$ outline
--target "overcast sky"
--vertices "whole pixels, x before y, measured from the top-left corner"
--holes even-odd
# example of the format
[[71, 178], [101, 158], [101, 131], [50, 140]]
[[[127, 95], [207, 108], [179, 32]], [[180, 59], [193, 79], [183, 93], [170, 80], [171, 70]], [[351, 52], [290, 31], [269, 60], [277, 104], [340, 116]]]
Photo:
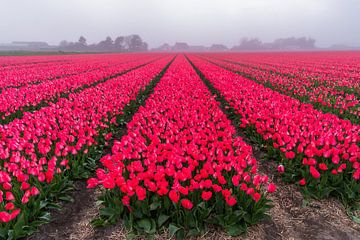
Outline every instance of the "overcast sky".
[[298, 37], [303, 36], [316, 38], [318, 46], [327, 46], [333, 44], [344, 44], [360, 46], [360, 0], [0, 0], [0, 42], [10, 42], [16, 40], [46, 41], [52, 44], [57, 44], [64, 39], [76, 42], [80, 35], [84, 35], [90, 43], [97, 42], [108, 36], [114, 38], [119, 35], [138, 33], [149, 43], [150, 47], [154, 47], [166, 42], [172, 44], [177, 41], [185, 41], [193, 45], [203, 44], [222, 43], [230, 46], [238, 43], [242, 37], [257, 37], [264, 41], [271, 41], [275, 38], [293, 36]]

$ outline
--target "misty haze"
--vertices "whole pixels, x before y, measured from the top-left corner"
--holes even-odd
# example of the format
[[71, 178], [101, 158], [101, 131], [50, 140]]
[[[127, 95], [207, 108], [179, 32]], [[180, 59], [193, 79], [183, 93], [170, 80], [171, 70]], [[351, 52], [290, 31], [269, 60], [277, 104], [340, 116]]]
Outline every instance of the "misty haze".
[[191, 45], [201, 45], [209, 47], [213, 44], [222, 44], [230, 48], [240, 43], [243, 38], [257, 38], [264, 42], [270, 42], [280, 38], [297, 37], [315, 38], [317, 47], [325, 48], [334, 45], [344, 45], [350, 47], [360, 47], [360, 28], [355, 26], [360, 20], [360, 2], [356, 0], [283, 1], [277, 0], [266, 1], [262, 0], [246, 1], [226, 0], [222, 2], [201, 0], [170, 1], [156, 0], [151, 1], [139, 0], [135, 1], [95, 0], [90, 3], [84, 0], [70, 1], [71, 0], [57, 1], [34, 0], [30, 1], [6, 1], [2, 0], [0, 11], [0, 43], [10, 43], [14, 41], [46, 42], [50, 45], [58, 45], [63, 39], [75, 43], [81, 35], [87, 38], [89, 44], [100, 42], [110, 35], [114, 41], [117, 36], [125, 36], [138, 33], [148, 44], [150, 49], [158, 47], [165, 43], [172, 45], [178, 42], [185, 42]]
[[17, 240], [78, 239], [82, 240], [125, 239], [266, 239], [287, 240], [319, 239], [323, 240], [360, 239], [360, 27], [360, 0], [291, 0], [287, 1], [273, 0], [121, 0], [65, 0], [61, 1], [29, 0], [0, 1], [0, 240]]

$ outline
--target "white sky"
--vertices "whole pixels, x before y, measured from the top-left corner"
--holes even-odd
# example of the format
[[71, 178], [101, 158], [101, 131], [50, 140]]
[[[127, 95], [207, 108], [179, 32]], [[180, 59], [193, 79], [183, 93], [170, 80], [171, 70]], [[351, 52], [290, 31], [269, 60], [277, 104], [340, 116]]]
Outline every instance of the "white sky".
[[360, 46], [360, 0], [60, 0], [0, 0], [0, 42], [7, 42], [23, 40], [46, 41], [52, 44], [57, 44], [64, 39], [76, 42], [80, 35], [84, 35], [90, 43], [99, 41], [108, 36], [114, 38], [119, 35], [138, 33], [153, 47], [166, 43], [172, 44], [177, 41], [185, 41], [193, 45], [203, 44], [222, 43], [230, 46], [238, 43], [242, 37], [257, 37], [264, 41], [271, 41], [276, 38], [293, 36], [298, 37], [302, 36], [316, 38], [318, 46], [327, 46], [333, 44], [344, 44]]

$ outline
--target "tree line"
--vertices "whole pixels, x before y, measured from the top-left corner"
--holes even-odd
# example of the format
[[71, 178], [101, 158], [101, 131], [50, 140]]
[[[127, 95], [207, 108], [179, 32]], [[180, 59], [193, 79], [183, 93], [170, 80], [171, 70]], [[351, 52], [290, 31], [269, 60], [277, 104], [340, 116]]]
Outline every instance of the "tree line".
[[248, 50], [288, 50], [286, 49], [293, 50], [297, 50], [295, 49], [304, 50], [314, 49], [316, 48], [315, 43], [315, 39], [303, 37], [298, 38], [292, 37], [288, 37], [290, 38], [283, 38], [277, 39], [272, 42], [266, 43], [263, 42], [257, 38], [243, 38], [240, 43], [240, 44], [231, 48], [231, 50], [237, 51]]
[[[315, 39], [303, 37], [297, 38], [293, 37], [281, 38], [277, 39], [272, 42], [263, 42], [257, 38], [243, 38], [238, 45], [228, 48], [222, 44], [214, 44], [210, 47], [200, 46], [191, 46], [184, 42], [178, 42], [171, 46], [168, 44], [164, 44], [157, 48], [151, 49], [154, 51], [230, 51], [246, 51], [279, 50], [307, 50], [316, 49], [315, 43]], [[109, 36], [104, 40], [94, 44], [88, 44], [86, 38], [82, 36], [75, 42], [61, 41], [57, 48], [61, 51], [95, 52], [139, 52], [148, 50], [148, 44], [142, 40], [142, 39], [137, 33], [132, 35], [124, 36], [117, 36], [114, 40]]]
[[77, 42], [69, 42], [65, 40], [61, 41], [59, 45], [59, 50], [64, 51], [70, 51], [93, 52], [133, 52], [148, 51], [148, 44], [142, 40], [142, 39], [137, 33], [132, 35], [124, 36], [118, 36], [114, 40], [109, 36], [104, 40], [94, 44], [88, 44], [86, 38], [81, 35]]

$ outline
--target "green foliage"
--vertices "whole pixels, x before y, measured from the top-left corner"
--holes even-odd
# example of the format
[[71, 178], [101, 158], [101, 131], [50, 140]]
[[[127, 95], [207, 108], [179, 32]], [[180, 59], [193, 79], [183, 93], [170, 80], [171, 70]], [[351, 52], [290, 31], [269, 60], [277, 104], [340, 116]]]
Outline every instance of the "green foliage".
[[92, 224], [97, 227], [110, 225], [116, 223], [118, 219], [122, 219], [126, 227], [131, 231], [133, 236], [142, 235], [150, 237], [157, 232], [167, 229], [170, 236], [178, 239], [182, 239], [192, 236], [197, 236], [205, 232], [209, 224], [219, 227], [227, 232], [230, 236], [236, 236], [245, 233], [248, 226], [253, 225], [264, 219], [268, 218], [267, 211], [272, 207], [269, 201], [264, 195], [257, 203], [248, 195], [242, 191], [238, 190], [233, 194], [237, 197], [238, 204], [231, 207], [225, 202], [221, 193], [216, 193], [212, 199], [206, 202], [199, 198], [199, 192], [192, 192], [188, 197], [195, 204], [191, 210], [184, 209], [179, 203], [174, 203], [166, 196], [159, 196], [153, 193], [149, 193], [146, 199], [142, 201], [136, 200], [136, 196], [131, 203], [128, 207], [122, 204], [121, 200], [123, 195], [118, 188], [110, 190], [106, 190], [100, 199], [103, 206], [100, 211], [100, 218], [93, 220]]

